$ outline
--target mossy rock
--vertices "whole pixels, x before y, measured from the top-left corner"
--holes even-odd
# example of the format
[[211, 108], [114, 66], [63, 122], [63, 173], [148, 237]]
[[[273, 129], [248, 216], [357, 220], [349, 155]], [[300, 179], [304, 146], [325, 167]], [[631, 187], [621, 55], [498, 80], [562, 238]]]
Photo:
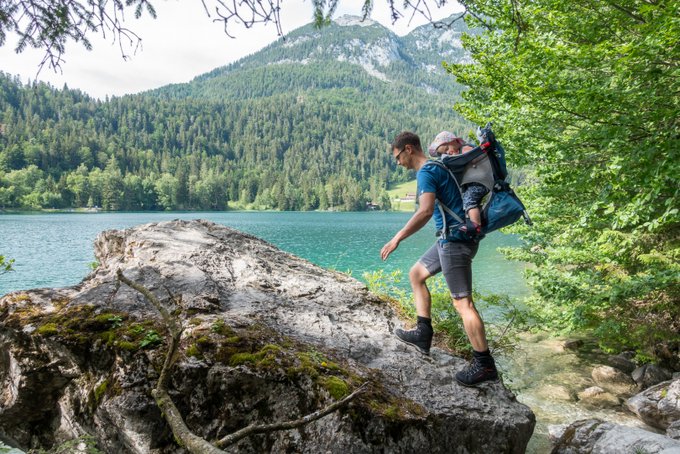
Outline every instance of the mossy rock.
[[104, 380], [98, 385], [94, 388], [94, 398], [97, 405], [100, 403], [108, 388], [109, 383], [108, 380]]
[[35, 330], [36, 334], [47, 337], [49, 336], [53, 336], [57, 334], [58, 334], [59, 330], [58, 326], [54, 323], [47, 323], [43, 325], [42, 325]]
[[319, 379], [319, 383], [334, 399], [339, 400], [349, 394], [349, 387], [348, 383], [338, 377], [334, 376], [322, 377], [324, 378]]
[[185, 351], [186, 356], [189, 357], [201, 358], [203, 357], [202, 353], [200, 349], [196, 344], [191, 344]]

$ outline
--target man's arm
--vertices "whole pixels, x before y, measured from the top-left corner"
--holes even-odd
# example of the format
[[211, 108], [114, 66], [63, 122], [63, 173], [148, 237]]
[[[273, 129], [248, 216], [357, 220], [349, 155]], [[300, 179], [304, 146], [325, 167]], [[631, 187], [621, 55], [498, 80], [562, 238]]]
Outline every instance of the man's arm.
[[387, 243], [381, 248], [381, 256], [382, 260], [386, 260], [389, 255], [397, 248], [400, 242], [421, 229], [429, 221], [433, 214], [435, 205], [435, 193], [425, 192], [420, 195], [419, 200], [419, 208], [400, 231]]

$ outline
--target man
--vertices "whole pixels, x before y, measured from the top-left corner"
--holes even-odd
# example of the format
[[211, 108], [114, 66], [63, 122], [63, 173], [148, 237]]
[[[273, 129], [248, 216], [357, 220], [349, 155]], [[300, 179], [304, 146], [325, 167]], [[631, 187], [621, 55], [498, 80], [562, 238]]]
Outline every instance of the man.
[[[472, 261], [478, 249], [478, 241], [459, 240], [444, 234], [416, 263], [409, 272], [409, 279], [413, 290], [417, 315], [416, 329], [408, 330], [396, 329], [395, 334], [398, 339], [414, 347], [423, 354], [429, 354], [433, 333], [431, 322], [431, 299], [426, 280], [442, 271], [452, 297], [453, 303], [463, 322], [464, 328], [473, 348], [473, 360], [466, 368], [456, 374], [456, 380], [464, 386], [473, 386], [485, 381], [499, 379], [495, 363], [489, 351], [483, 322], [472, 301]], [[446, 216], [446, 226], [456, 226], [457, 223], [451, 215], [436, 208], [437, 199], [464, 219], [462, 199], [454, 181], [446, 170], [437, 165], [429, 164], [422, 150], [419, 136], [410, 132], [402, 132], [394, 140], [391, 148], [398, 165], [417, 171], [417, 195], [419, 203], [418, 209], [405, 225], [381, 250], [381, 259], [386, 260], [402, 241], [422, 228], [434, 214], [436, 228], [440, 231], [445, 224], [442, 216]]]

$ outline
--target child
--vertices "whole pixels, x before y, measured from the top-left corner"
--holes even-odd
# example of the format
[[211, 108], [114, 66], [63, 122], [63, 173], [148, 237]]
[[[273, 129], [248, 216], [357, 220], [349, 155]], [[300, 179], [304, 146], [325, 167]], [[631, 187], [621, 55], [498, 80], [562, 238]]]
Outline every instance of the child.
[[[481, 234], [481, 212], [480, 208], [482, 199], [490, 191], [485, 185], [475, 181], [464, 181], [461, 187], [463, 194], [463, 206], [466, 213], [466, 224], [460, 227], [460, 230], [465, 232], [472, 240]], [[436, 137], [428, 149], [429, 153], [433, 158], [442, 155], [457, 155], [473, 150], [473, 146], [465, 143], [463, 139], [448, 131], [442, 131]]]

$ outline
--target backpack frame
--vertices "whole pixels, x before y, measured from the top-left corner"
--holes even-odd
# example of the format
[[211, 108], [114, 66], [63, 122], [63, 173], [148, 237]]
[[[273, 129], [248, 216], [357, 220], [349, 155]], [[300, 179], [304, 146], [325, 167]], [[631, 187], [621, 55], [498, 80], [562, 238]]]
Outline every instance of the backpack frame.
[[[522, 217], [527, 225], [533, 224], [523, 204], [506, 180], [508, 175], [505, 158], [505, 151], [501, 145], [496, 139], [489, 122], [484, 128], [478, 128], [477, 134], [480, 144], [471, 150], [459, 155], [445, 156], [440, 160], [427, 162], [445, 169], [454, 181], [462, 199], [463, 193], [463, 181], [466, 173], [470, 171], [472, 166], [486, 166], [490, 165], [493, 179], [493, 185], [484, 184], [490, 192], [481, 210], [482, 224], [481, 231], [483, 235], [512, 224]], [[461, 231], [460, 227], [465, 224], [465, 219], [437, 199], [437, 206], [441, 213], [443, 221], [443, 229], [437, 233], [441, 239], [465, 240], [470, 239], [465, 232]], [[447, 226], [445, 212], [452, 216], [459, 223], [452, 226]]]

